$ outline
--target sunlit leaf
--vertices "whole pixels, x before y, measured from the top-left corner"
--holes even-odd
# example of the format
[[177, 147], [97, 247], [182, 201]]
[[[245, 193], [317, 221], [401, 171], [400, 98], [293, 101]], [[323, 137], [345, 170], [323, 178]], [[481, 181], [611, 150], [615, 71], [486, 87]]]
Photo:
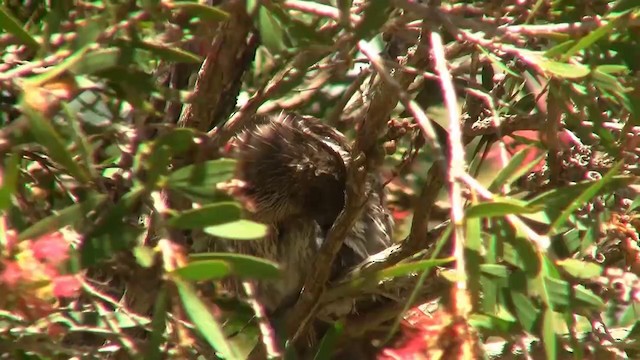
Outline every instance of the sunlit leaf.
[[603, 269], [600, 265], [590, 262], [583, 261], [575, 259], [566, 259], [555, 262], [573, 277], [584, 279], [594, 279], [602, 274]]
[[598, 28], [582, 38], [572, 47], [566, 51], [563, 55], [563, 59], [568, 59], [578, 52], [590, 46], [603, 37], [609, 33], [616, 25], [616, 21], [611, 21], [606, 24]]
[[87, 214], [99, 207], [99, 206], [107, 197], [103, 195], [95, 195], [80, 203], [72, 205], [61, 210], [52, 215], [37, 222], [19, 234], [19, 240], [29, 239], [33, 239], [57, 230], [65, 226], [73, 224], [86, 218]]
[[555, 313], [550, 309], [546, 309], [544, 313], [543, 320], [542, 338], [545, 350], [546, 355], [546, 359], [551, 360], [557, 359], [557, 353], [558, 347], [556, 334]]
[[156, 296], [151, 324], [152, 331], [149, 337], [147, 350], [144, 356], [145, 359], [154, 360], [158, 360], [162, 359], [163, 354], [161, 345], [164, 339], [164, 335], [166, 327], [166, 319], [168, 314], [167, 309], [168, 302], [166, 289], [164, 286]]
[[20, 157], [18, 153], [13, 153], [6, 159], [3, 167], [2, 180], [0, 191], [0, 210], [4, 210], [11, 205], [11, 198], [17, 188], [20, 168]]
[[198, 331], [213, 348], [225, 359], [233, 360], [240, 359], [239, 352], [225, 337], [221, 326], [216, 320], [209, 309], [201, 300], [192, 286], [188, 283], [178, 278], [174, 278], [173, 281], [175, 283], [185, 311], [195, 326]]
[[499, 217], [511, 214], [517, 215], [518, 214], [533, 213], [539, 211], [539, 208], [530, 207], [523, 201], [521, 205], [515, 201], [503, 202], [497, 201], [485, 202], [471, 205], [466, 209], [465, 213], [468, 218], [480, 218]]
[[278, 264], [268, 260], [248, 255], [233, 253], [196, 253], [189, 256], [191, 261], [199, 261], [208, 260], [223, 261], [230, 269], [233, 275], [243, 278], [266, 279], [276, 278], [282, 274]]
[[230, 202], [224, 202], [220, 203], [216, 203], [185, 211], [184, 211], [173, 217], [168, 221], [168, 225], [176, 228], [185, 229], [192, 229], [203, 228], [207, 226], [224, 224], [239, 220], [241, 216], [241, 209], [236, 203]]
[[286, 49], [285, 40], [285, 33], [282, 25], [266, 6], [261, 6], [259, 10], [259, 25], [262, 42], [272, 53], [277, 53]]
[[192, 63], [201, 63], [202, 59], [200, 56], [176, 47], [165, 46], [165, 45], [142, 41], [132, 42], [130, 46], [146, 50], [160, 59], [177, 62]]
[[205, 197], [210, 196], [216, 192], [216, 184], [230, 179], [233, 175], [235, 167], [235, 161], [228, 159], [219, 159], [191, 165], [178, 169], [170, 174], [167, 180], [167, 185], [171, 188], [196, 197], [200, 196]]
[[534, 160], [524, 164], [524, 160], [535, 147], [531, 146], [527, 146], [519, 151], [512, 157], [507, 165], [499, 171], [487, 189], [493, 192], [495, 192], [499, 190], [501, 186], [510, 184], [525, 174], [529, 173], [534, 166], [536, 166], [545, 155], [544, 154], [540, 155]]
[[520, 324], [526, 331], [530, 332], [534, 331], [541, 312], [525, 294], [515, 291], [511, 291], [511, 297], [514, 307], [516, 315]]
[[225, 277], [231, 273], [231, 270], [228, 264], [223, 261], [217, 260], [199, 260], [190, 262], [185, 266], [177, 269], [173, 271], [173, 274], [177, 275], [186, 280], [193, 281], [198, 281], [220, 279]]
[[565, 63], [543, 59], [538, 62], [537, 61], [537, 65], [546, 72], [554, 76], [567, 79], [576, 79], [581, 78], [586, 76], [590, 73], [590, 69], [586, 66], [581, 64], [573, 64]]
[[48, 150], [48, 155], [55, 161], [62, 165], [67, 172], [81, 183], [86, 183], [90, 181], [88, 169], [81, 167], [67, 148], [62, 139], [51, 123], [38, 112], [27, 107], [23, 110], [28, 114], [29, 130], [40, 144]]
[[229, 18], [229, 14], [226, 12], [216, 7], [206, 5], [195, 2], [183, 1], [178, 1], [176, 2], [168, 2], [167, 4], [171, 9], [180, 11], [188, 14], [193, 17], [198, 17], [204, 20], [214, 22], [219, 21], [223, 21]]
[[609, 172], [599, 180], [595, 182], [581, 193], [573, 202], [568, 205], [558, 217], [551, 226], [549, 232], [552, 233], [558, 230], [565, 222], [571, 213], [572, 213], [582, 206], [589, 200], [598, 194], [602, 188], [612, 180], [623, 164], [621, 160], [609, 170]]
[[248, 220], [242, 219], [218, 225], [213, 225], [205, 227], [204, 230], [208, 234], [222, 238], [236, 240], [256, 240], [264, 237], [267, 235], [268, 227], [262, 224]]
[[40, 45], [38, 42], [15, 17], [11, 14], [7, 8], [0, 6], [0, 27], [17, 38], [24, 44], [35, 50], [39, 49]]

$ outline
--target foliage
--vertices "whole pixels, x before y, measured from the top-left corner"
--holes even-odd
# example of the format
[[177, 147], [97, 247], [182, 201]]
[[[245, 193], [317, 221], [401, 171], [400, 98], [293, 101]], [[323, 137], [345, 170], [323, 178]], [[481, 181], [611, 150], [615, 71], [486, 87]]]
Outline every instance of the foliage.
[[[1, 183], [0, 199], [0, 313], [0, 351], [16, 359], [83, 358], [241, 358], [293, 353], [294, 344], [318, 358], [331, 358], [355, 339], [378, 339], [380, 359], [495, 357], [529, 355], [545, 358], [615, 356], [639, 357], [636, 307], [640, 306], [640, 260], [637, 182], [640, 130], [640, 5], [626, 0], [575, 2], [559, 0], [485, 1], [256, 1], [222, 0], [214, 6], [188, 1], [9, 1], [0, 8], [0, 122]], [[335, 301], [356, 299], [396, 284], [411, 284], [387, 309], [363, 307], [357, 316], [324, 321], [324, 337], [309, 345], [292, 334], [306, 327], [293, 310], [283, 332], [258, 303], [226, 298], [219, 285], [232, 275], [251, 282], [281, 276], [278, 264], [248, 255], [210, 251], [208, 240], [219, 238], [258, 242], [269, 229], [244, 217], [247, 204], [233, 196], [234, 161], [225, 157], [228, 140], [258, 115], [290, 111], [317, 117], [354, 139], [354, 153], [365, 159], [363, 168], [383, 175], [396, 225], [397, 250], [332, 282], [305, 316], [315, 317]], [[304, 309], [304, 295], [295, 309]]]

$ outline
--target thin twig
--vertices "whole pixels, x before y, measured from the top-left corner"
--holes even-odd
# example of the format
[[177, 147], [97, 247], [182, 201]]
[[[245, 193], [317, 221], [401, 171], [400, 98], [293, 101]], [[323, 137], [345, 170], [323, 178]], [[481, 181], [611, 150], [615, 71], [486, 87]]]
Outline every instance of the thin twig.
[[[340, 22], [340, 10], [334, 7], [327, 5], [309, 1], [289, 0], [283, 1], [283, 7], [286, 8], [324, 17], [327, 17]], [[353, 25], [354, 24], [358, 23], [361, 19], [360, 15], [354, 14], [350, 14], [349, 19]]]
[[276, 345], [277, 342], [274, 330], [269, 322], [263, 306], [256, 300], [254, 284], [248, 281], [243, 281], [242, 284], [244, 290], [247, 296], [247, 301], [253, 310], [257, 320], [259, 329], [262, 336], [262, 340], [266, 350], [268, 359], [274, 359], [279, 358], [282, 356]]
[[456, 282], [457, 295], [455, 302], [457, 315], [467, 318], [471, 309], [471, 300], [468, 293], [466, 272], [465, 245], [464, 200], [462, 192], [461, 177], [466, 171], [465, 155], [459, 110], [457, 99], [451, 76], [448, 70], [442, 38], [438, 32], [432, 31], [430, 36], [436, 70], [440, 77], [440, 81], [449, 117], [449, 140], [450, 152], [448, 181], [450, 186], [451, 218], [453, 227], [454, 253], [456, 260], [456, 270], [458, 278]]
[[430, 121], [422, 108], [418, 105], [416, 101], [411, 98], [402, 85], [391, 76], [386, 68], [382, 59], [366, 41], [360, 41], [358, 45], [360, 50], [370, 61], [372, 65], [385, 83], [386, 86], [397, 92], [397, 96], [402, 103], [414, 118], [420, 127], [425, 137], [429, 143], [434, 149], [437, 154], [441, 154], [440, 144], [437, 140], [437, 135]]

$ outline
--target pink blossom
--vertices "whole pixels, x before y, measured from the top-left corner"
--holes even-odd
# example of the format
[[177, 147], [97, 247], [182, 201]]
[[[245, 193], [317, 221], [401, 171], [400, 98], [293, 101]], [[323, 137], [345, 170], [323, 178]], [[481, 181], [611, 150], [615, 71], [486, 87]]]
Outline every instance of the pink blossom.
[[71, 275], [62, 275], [53, 279], [53, 292], [54, 296], [61, 298], [71, 298], [77, 296], [81, 285], [79, 280], [75, 276]]
[[17, 262], [9, 261], [4, 263], [5, 268], [0, 275], [0, 282], [4, 283], [10, 287], [15, 287], [23, 278], [23, 270]]
[[52, 264], [58, 264], [69, 258], [69, 246], [61, 233], [57, 232], [56, 233], [45, 235], [37, 239], [31, 243], [31, 249], [33, 252], [35, 258], [41, 261], [48, 262]]

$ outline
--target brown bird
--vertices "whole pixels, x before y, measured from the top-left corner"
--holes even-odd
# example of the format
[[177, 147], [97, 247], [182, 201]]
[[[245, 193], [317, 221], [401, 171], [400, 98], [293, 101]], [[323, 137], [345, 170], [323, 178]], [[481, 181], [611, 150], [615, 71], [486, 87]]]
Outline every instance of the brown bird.
[[[295, 302], [301, 290], [306, 275], [313, 263], [315, 255], [344, 205], [345, 200], [346, 170], [351, 158], [349, 142], [342, 134], [315, 118], [284, 113], [277, 116], [260, 119], [237, 137], [233, 156], [237, 159], [236, 178], [243, 184], [237, 194], [243, 199], [252, 219], [267, 224], [271, 230], [268, 236], [261, 241], [232, 243], [231, 250], [276, 261], [283, 268], [283, 277], [277, 280], [259, 282], [256, 287], [256, 298], [271, 312]], [[368, 199], [360, 217], [356, 221], [346, 237], [332, 270], [335, 276], [345, 272], [371, 255], [383, 250], [391, 244], [392, 219], [384, 204], [384, 192], [377, 174], [369, 174], [367, 180]]]

